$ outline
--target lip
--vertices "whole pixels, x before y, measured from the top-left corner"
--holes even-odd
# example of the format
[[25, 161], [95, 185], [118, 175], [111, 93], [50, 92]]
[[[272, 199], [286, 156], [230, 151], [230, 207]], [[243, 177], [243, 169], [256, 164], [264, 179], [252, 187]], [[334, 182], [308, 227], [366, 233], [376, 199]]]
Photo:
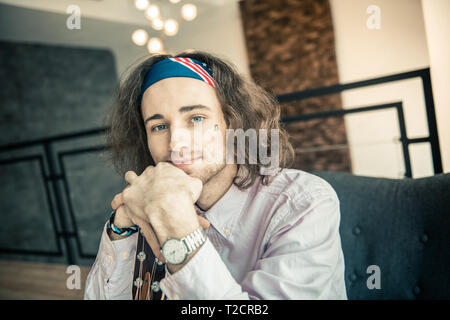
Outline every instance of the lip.
[[184, 161], [186, 162], [176, 163], [175, 163], [171, 161], [172, 164], [177, 167], [185, 167], [193, 164], [198, 160], [202, 159], [202, 157], [198, 157], [196, 158], [192, 158], [189, 160]]

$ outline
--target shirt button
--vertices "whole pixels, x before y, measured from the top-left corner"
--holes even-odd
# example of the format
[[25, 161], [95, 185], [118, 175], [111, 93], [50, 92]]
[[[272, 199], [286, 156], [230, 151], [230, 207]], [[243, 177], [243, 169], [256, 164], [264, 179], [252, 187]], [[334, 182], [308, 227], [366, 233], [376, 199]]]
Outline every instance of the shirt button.
[[151, 285], [151, 287], [152, 291], [157, 292], [160, 290], [160, 285], [158, 281], [154, 281]]
[[224, 230], [223, 230], [225, 235], [228, 236], [229, 236], [231, 231], [230, 230], [229, 228], [224, 228]]
[[142, 279], [138, 277], [134, 282], [134, 285], [138, 288], [139, 288], [143, 285], [143, 281]]
[[113, 259], [113, 258], [111, 254], [106, 254], [106, 261], [109, 263], [111, 263]]
[[122, 252], [122, 259], [124, 260], [129, 259], [127, 258], [131, 255], [126, 251], [124, 252]]
[[146, 255], [144, 251], [142, 251], [138, 253], [137, 258], [138, 260], [142, 262], [146, 259]]

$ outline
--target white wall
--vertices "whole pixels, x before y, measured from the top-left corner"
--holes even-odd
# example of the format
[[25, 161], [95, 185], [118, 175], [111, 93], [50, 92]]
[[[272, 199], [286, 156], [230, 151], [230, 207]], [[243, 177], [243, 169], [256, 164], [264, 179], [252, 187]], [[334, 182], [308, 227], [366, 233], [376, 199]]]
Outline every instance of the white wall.
[[450, 172], [450, 0], [422, 0], [426, 34], [430, 58], [431, 76], [432, 81], [437, 120], [438, 131], [444, 172]]
[[[67, 0], [0, 0], [0, 5], [3, 4], [4, 12], [0, 12], [0, 39], [12, 41], [31, 42], [77, 46], [110, 48], [116, 57], [118, 74], [122, 73], [130, 64], [140, 57], [148, 55], [147, 48], [135, 46], [131, 40], [131, 33], [138, 28], [143, 28], [149, 32], [150, 36], [161, 36], [161, 32], [152, 29], [144, 17], [144, 13], [134, 8], [133, 0], [106, 0], [102, 1], [82, 0], [75, 1]], [[222, 56], [237, 66], [238, 70], [245, 75], [249, 75], [247, 56], [239, 9], [238, 0], [192, 0], [198, 6], [198, 14], [197, 18], [189, 22], [181, 20], [180, 7], [183, 3], [172, 5], [168, 2], [161, 2], [163, 15], [179, 19], [180, 25], [180, 30], [178, 34], [172, 37], [165, 37], [167, 50], [174, 53], [191, 48], [210, 51]], [[68, 30], [64, 22], [67, 18], [66, 9], [69, 4], [77, 4], [81, 10], [81, 30]]]
[[248, 58], [239, 6], [237, 1], [226, 1], [222, 7], [209, 11], [209, 13], [194, 23], [188, 24], [181, 30], [179, 37], [175, 38], [167, 38], [167, 43], [171, 50], [175, 52], [187, 49], [193, 49], [204, 50], [221, 56], [231, 61], [244, 76], [250, 77]]
[[[335, 34], [337, 62], [341, 84], [351, 82], [424, 68], [430, 66], [421, 0], [330, 0]], [[364, 114], [345, 116], [354, 174], [398, 178], [403, 176], [404, 169], [401, 146], [398, 141], [399, 133], [396, 113], [393, 109], [380, 112], [373, 112], [373, 115]], [[415, 79], [348, 91], [342, 94], [344, 108], [351, 108], [397, 101], [403, 101], [408, 138], [428, 136], [424, 99], [420, 80]], [[429, 144], [410, 145], [413, 176], [418, 177], [433, 175], [433, 170]], [[370, 15], [365, 11], [371, 4], [380, 7], [381, 19], [380, 29], [368, 29], [366, 22]], [[449, 139], [440, 143], [450, 143]]]

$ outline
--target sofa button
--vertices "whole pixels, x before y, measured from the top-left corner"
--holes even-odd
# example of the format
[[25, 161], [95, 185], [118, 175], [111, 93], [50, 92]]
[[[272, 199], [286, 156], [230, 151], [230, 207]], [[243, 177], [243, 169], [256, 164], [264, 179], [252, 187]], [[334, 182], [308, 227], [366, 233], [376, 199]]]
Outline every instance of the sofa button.
[[351, 281], [355, 281], [357, 279], [357, 275], [354, 273], [350, 275], [350, 279]]
[[422, 243], [426, 243], [428, 241], [428, 237], [425, 233], [424, 235], [422, 235], [420, 240], [421, 240]]
[[416, 295], [419, 295], [421, 292], [421, 290], [419, 286], [417, 286], [413, 289], [413, 293]]
[[353, 232], [355, 235], [359, 235], [361, 232], [361, 231], [360, 227], [356, 226], [353, 230]]

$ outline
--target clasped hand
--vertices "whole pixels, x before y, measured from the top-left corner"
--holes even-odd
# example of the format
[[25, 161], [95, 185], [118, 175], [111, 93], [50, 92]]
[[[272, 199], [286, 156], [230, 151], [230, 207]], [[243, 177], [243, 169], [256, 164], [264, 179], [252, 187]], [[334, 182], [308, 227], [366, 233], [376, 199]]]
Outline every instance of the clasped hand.
[[112, 210], [116, 210], [115, 225], [121, 228], [136, 225], [140, 227], [155, 256], [161, 261], [165, 262], [161, 254], [160, 247], [169, 238], [182, 238], [201, 226], [206, 229], [210, 226], [210, 222], [196, 213], [194, 206], [202, 191], [203, 185], [200, 179], [191, 177], [182, 170], [166, 162], [160, 162], [155, 166], [148, 166], [139, 177], [134, 171], [127, 171], [124, 178], [128, 184], [123, 191], [115, 196], [111, 203]]

